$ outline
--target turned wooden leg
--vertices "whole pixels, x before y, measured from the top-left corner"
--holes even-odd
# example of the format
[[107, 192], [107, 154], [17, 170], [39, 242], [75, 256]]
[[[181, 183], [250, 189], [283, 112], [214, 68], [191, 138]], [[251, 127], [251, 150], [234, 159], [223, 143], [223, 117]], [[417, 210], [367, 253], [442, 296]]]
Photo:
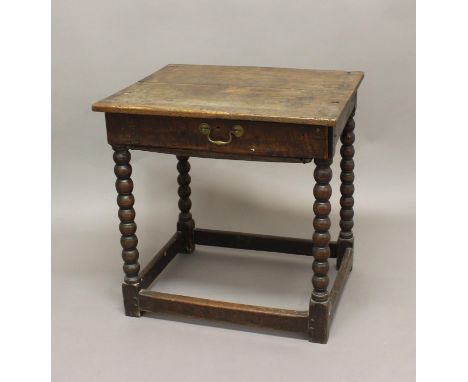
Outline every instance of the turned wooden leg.
[[195, 223], [190, 212], [191, 204], [190, 196], [191, 192], [190, 184], [191, 178], [189, 174], [190, 168], [190, 164], [188, 161], [189, 157], [185, 156], [177, 156], [178, 161], [177, 168], [179, 175], [177, 179], [179, 186], [178, 190], [179, 200], [178, 204], [180, 211], [177, 226], [177, 231], [179, 232], [179, 236], [181, 240], [181, 252], [187, 253], [191, 253], [195, 250], [194, 233]]
[[341, 136], [342, 147], [340, 151], [342, 159], [340, 163], [341, 171], [341, 185], [340, 189], [341, 195], [340, 203], [341, 207], [340, 214], [340, 232], [337, 244], [337, 267], [339, 270], [346, 248], [354, 246], [354, 239], [352, 229], [354, 224], [353, 220], [354, 214], [353, 208], [354, 204], [354, 200], [353, 196], [354, 190], [354, 159], [354, 148], [353, 144], [355, 140], [354, 128], [355, 124], [353, 117], [354, 111], [346, 125]]
[[138, 303], [138, 298], [139, 284], [141, 280], [139, 275], [140, 265], [138, 261], [139, 255], [137, 248], [138, 239], [135, 234], [137, 226], [134, 220], [135, 216], [134, 203], [134, 197], [132, 193], [133, 187], [133, 182], [131, 178], [132, 168], [130, 164], [131, 155], [129, 151], [125, 148], [114, 147], [114, 154], [113, 156], [115, 163], [114, 171], [117, 178], [115, 185], [118, 193], [117, 202], [119, 209], [118, 215], [121, 222], [119, 226], [121, 234], [122, 257], [124, 261], [123, 269], [125, 274], [124, 282], [122, 286], [123, 290], [124, 303], [126, 315], [140, 317], [140, 311]]
[[312, 280], [313, 288], [309, 310], [309, 335], [312, 342], [326, 343], [328, 339], [329, 326], [330, 322], [329, 317], [329, 305], [328, 301], [329, 297], [328, 289], [329, 279], [328, 275], [329, 267], [328, 259], [330, 255], [330, 250], [329, 246], [330, 238], [329, 229], [331, 225], [329, 215], [331, 211], [331, 205], [329, 201], [332, 191], [330, 184], [332, 177], [331, 160], [319, 160], [315, 160], [316, 167], [314, 173], [316, 184], [314, 188], [314, 194], [315, 200], [314, 207], [315, 218], [313, 223], [315, 231], [313, 235], [313, 253], [314, 261], [312, 266], [313, 274]]

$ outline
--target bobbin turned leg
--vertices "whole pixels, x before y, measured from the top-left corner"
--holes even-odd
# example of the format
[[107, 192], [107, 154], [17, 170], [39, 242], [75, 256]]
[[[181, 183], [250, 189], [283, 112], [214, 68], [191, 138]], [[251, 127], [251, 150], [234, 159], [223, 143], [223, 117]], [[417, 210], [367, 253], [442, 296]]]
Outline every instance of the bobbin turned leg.
[[328, 339], [330, 320], [330, 311], [328, 285], [329, 281], [328, 273], [329, 267], [328, 259], [330, 255], [330, 250], [329, 246], [330, 238], [329, 230], [330, 226], [330, 220], [329, 216], [331, 209], [331, 205], [329, 201], [332, 191], [330, 184], [332, 177], [331, 160], [321, 160], [315, 159], [316, 167], [314, 173], [316, 184], [314, 188], [314, 196], [315, 198], [314, 207], [315, 218], [313, 223], [315, 231], [313, 235], [313, 253], [314, 261], [312, 266], [313, 274], [312, 280], [313, 288], [309, 309], [309, 337], [311, 342], [326, 343]]
[[342, 133], [341, 138], [342, 146], [340, 150], [342, 159], [340, 163], [341, 171], [341, 185], [340, 189], [341, 195], [340, 203], [341, 207], [340, 214], [340, 232], [337, 244], [337, 268], [339, 269], [346, 249], [354, 246], [354, 239], [352, 230], [354, 223], [353, 224], [354, 210], [353, 212], [354, 200], [353, 196], [354, 190], [354, 159], [354, 148], [353, 144], [355, 140], [355, 136], [354, 132], [355, 124], [353, 117], [355, 112], [353, 111]]
[[190, 196], [191, 192], [190, 186], [191, 178], [189, 174], [190, 168], [190, 163], [188, 162], [189, 156], [177, 156], [178, 161], [177, 168], [179, 175], [177, 179], [179, 186], [178, 190], [179, 200], [178, 204], [180, 211], [177, 226], [177, 230], [179, 233], [179, 237], [181, 241], [181, 252], [188, 253], [192, 253], [195, 248], [194, 233], [195, 223], [190, 212], [191, 204]]
[[140, 266], [138, 261], [139, 255], [137, 248], [138, 239], [135, 234], [137, 226], [134, 220], [135, 216], [134, 203], [134, 197], [132, 193], [133, 187], [133, 182], [131, 178], [132, 168], [129, 163], [131, 158], [130, 152], [125, 148], [117, 147], [113, 147], [115, 152], [113, 156], [115, 163], [114, 171], [117, 178], [115, 185], [118, 193], [117, 202], [119, 209], [118, 215], [121, 222], [119, 226], [121, 234], [122, 257], [124, 261], [123, 269], [125, 274], [124, 283], [122, 284], [124, 303], [126, 315], [137, 317], [141, 316], [138, 301], [139, 284], [141, 280], [139, 274]]

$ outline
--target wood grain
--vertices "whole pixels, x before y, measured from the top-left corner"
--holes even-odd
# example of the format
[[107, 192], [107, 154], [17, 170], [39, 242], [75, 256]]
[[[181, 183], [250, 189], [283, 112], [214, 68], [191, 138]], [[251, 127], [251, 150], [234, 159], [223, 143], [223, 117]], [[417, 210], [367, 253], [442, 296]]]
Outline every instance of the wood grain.
[[359, 86], [364, 76], [363, 72], [254, 67], [193, 65], [169, 65], [142, 80], [93, 105], [92, 110], [102, 112], [202, 118], [217, 118], [304, 124], [308, 125], [335, 126], [340, 117], [346, 120], [347, 116], [342, 117], [343, 112]]
[[158, 292], [145, 290], [141, 290], [139, 294], [139, 302], [141, 310], [155, 313], [170, 313], [221, 321], [229, 322], [244, 325], [249, 325], [265, 327], [280, 330], [284, 330], [307, 333], [308, 312], [248, 305], [199, 298]]

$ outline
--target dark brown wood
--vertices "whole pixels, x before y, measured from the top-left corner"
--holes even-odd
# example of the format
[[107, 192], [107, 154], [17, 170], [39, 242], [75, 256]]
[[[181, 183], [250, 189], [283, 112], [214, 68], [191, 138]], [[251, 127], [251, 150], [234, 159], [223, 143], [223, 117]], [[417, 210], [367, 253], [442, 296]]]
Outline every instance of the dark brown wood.
[[328, 299], [329, 297], [328, 289], [329, 279], [328, 274], [329, 268], [330, 246], [329, 248], [330, 238], [329, 230], [331, 223], [329, 217], [331, 210], [331, 205], [329, 201], [332, 191], [330, 184], [332, 177], [331, 160], [321, 160], [315, 159], [316, 167], [314, 173], [314, 177], [316, 184], [314, 187], [314, 198], [315, 196], [314, 209], [315, 216], [313, 224], [315, 231], [313, 235], [313, 240], [314, 244], [313, 251], [314, 261], [312, 265], [313, 275], [312, 279], [313, 289], [310, 302], [309, 311], [309, 337], [312, 342], [326, 343], [328, 341], [329, 329], [329, 311], [330, 307]]
[[328, 259], [330, 256], [330, 250], [329, 246], [330, 240], [330, 235], [329, 230], [331, 223], [329, 217], [331, 210], [331, 205], [329, 201], [332, 191], [330, 184], [332, 177], [331, 160], [315, 160], [316, 166], [314, 173], [316, 184], [314, 187], [314, 194], [315, 198], [314, 207], [315, 218], [313, 223], [315, 231], [313, 235], [313, 251], [314, 261], [312, 266], [313, 274], [312, 282], [313, 286], [312, 301], [322, 302], [328, 299], [328, 289], [329, 280], [328, 276], [329, 266]]
[[165, 148], [159, 147], [157, 148], [132, 145], [127, 145], [131, 149], [151, 152], [155, 152], [182, 156], [217, 159], [238, 160], [253, 161], [274, 162], [297, 163], [308, 163], [312, 161], [312, 158], [302, 158], [280, 157], [274, 157], [243, 155], [232, 153], [201, 152], [200, 151], [180, 149]]
[[216, 320], [244, 325], [248, 325], [259, 326], [273, 329], [307, 333], [308, 312], [273, 308], [217, 301], [185, 296], [163, 293], [153, 291], [141, 290], [139, 296], [140, 309], [147, 312], [181, 314], [205, 319]]
[[140, 273], [141, 278], [140, 287], [143, 288], [148, 288], [155, 279], [165, 268], [176, 255], [180, 249], [180, 242], [181, 242], [178, 238], [180, 234], [179, 232], [176, 232], [169, 240], [164, 246], [153, 258], [144, 269]]
[[138, 294], [140, 290], [140, 284], [131, 284], [123, 283], [122, 286], [123, 299], [124, 303], [125, 315], [133, 317], [140, 317], [141, 313], [139, 305], [139, 296]]
[[354, 161], [353, 159], [355, 150], [353, 144], [355, 140], [355, 136], [354, 132], [355, 124], [353, 117], [355, 112], [353, 111], [341, 135], [341, 139], [342, 145], [340, 151], [342, 159], [340, 163], [341, 171], [340, 180], [341, 178], [341, 185], [340, 190], [341, 194], [340, 203], [341, 207], [340, 212], [340, 231], [338, 241], [337, 269], [341, 266], [342, 259], [347, 248], [354, 248], [354, 238], [352, 229], [354, 225], [353, 216], [354, 218], [354, 200], [353, 196], [354, 192]]
[[[107, 137], [110, 145], [122, 145], [135, 147], [140, 146], [151, 147], [155, 149], [176, 150], [189, 150], [197, 155], [216, 154], [223, 156], [227, 155], [256, 157], [291, 158], [297, 158], [302, 161], [306, 161], [312, 158], [327, 158], [329, 154], [329, 148], [333, 143], [332, 128], [325, 126], [309, 126], [305, 125], [236, 120], [183, 118], [179, 117], [168, 117], [114, 113], [106, 113]], [[200, 127], [201, 123], [207, 123], [211, 126], [210, 137], [214, 140], [227, 141], [232, 138], [229, 144], [219, 145], [211, 143], [206, 134], [201, 132]], [[241, 125], [243, 129], [243, 135], [239, 137], [230, 137], [230, 133], [235, 125]]]
[[308, 333], [310, 342], [326, 344], [328, 340], [329, 336], [330, 326], [330, 301], [323, 301], [319, 302], [311, 300], [309, 308], [309, 312]]
[[[258, 234], [235, 232], [195, 228], [195, 243], [199, 245], [213, 246], [242, 249], [284, 253], [300, 255], [312, 256], [313, 248], [313, 240], [307, 239], [292, 238]], [[330, 257], [336, 257], [336, 242], [330, 242]]]
[[135, 234], [137, 227], [134, 221], [135, 216], [133, 191], [133, 182], [131, 178], [132, 168], [129, 162], [131, 158], [130, 152], [126, 148], [114, 147], [115, 152], [113, 156], [115, 163], [114, 171], [117, 178], [115, 186], [118, 193], [117, 202], [119, 209], [118, 215], [121, 222], [119, 226], [121, 234], [122, 257], [124, 261], [123, 269], [125, 274], [123, 289], [126, 314], [132, 316], [139, 316], [140, 314], [135, 303], [135, 292], [139, 289], [140, 277], [139, 275], [140, 265], [138, 261], [139, 255], [137, 247], [138, 240]]
[[191, 192], [190, 184], [191, 180], [189, 173], [190, 169], [190, 164], [188, 161], [189, 158], [185, 156], [177, 156], [178, 161], [177, 168], [179, 172], [179, 175], [177, 179], [179, 186], [178, 190], [179, 200], [178, 204], [180, 211], [177, 225], [177, 229], [179, 233], [179, 238], [181, 241], [180, 246], [180, 250], [185, 253], [191, 253], [195, 250], [194, 231], [195, 223], [190, 212], [191, 204], [190, 196]]

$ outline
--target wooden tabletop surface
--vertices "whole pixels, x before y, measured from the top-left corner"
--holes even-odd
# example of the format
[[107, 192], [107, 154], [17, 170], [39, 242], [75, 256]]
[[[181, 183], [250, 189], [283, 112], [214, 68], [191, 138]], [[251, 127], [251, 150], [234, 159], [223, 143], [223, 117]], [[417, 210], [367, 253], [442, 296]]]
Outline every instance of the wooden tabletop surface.
[[103, 100], [93, 104], [92, 110], [103, 112], [203, 118], [214, 118], [307, 124], [312, 125], [334, 126], [363, 79], [364, 73], [356, 71], [342, 71], [253, 67], [194, 65], [181, 65], [171, 64], [138, 82]]

